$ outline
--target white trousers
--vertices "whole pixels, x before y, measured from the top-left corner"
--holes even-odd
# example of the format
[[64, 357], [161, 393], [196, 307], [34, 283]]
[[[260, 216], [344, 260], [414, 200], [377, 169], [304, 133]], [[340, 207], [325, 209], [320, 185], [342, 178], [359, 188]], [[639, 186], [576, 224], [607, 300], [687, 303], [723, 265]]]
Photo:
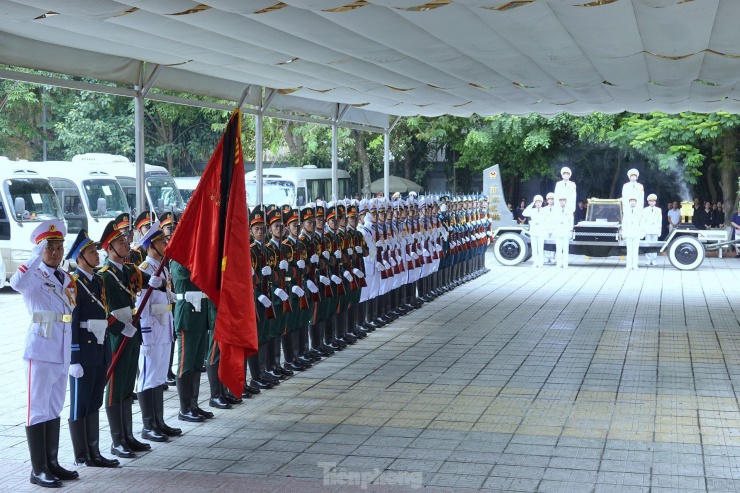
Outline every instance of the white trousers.
[[569, 237], [556, 237], [556, 257], [557, 267], [568, 267], [569, 247]]
[[[654, 261], [657, 257], [657, 252], [653, 252], [651, 253], [646, 253], [646, 258], [649, 262]], [[648, 241], [657, 241], [659, 236], [660, 235], [654, 234], [649, 234], [645, 236], [645, 240]]]
[[139, 373], [136, 380], [135, 389], [136, 393], [160, 386], [165, 383], [168, 371], [171, 343], [164, 343], [162, 344], [155, 344], [151, 345], [151, 355], [144, 357], [140, 351], [138, 363]]
[[545, 238], [544, 235], [539, 235], [535, 236], [531, 236], [532, 258], [534, 268], [535, 267], [542, 267], [544, 264], [544, 242]]
[[627, 251], [626, 259], [627, 263], [627, 268], [634, 268], [638, 267], [639, 246], [640, 238], [638, 237], [626, 237], [625, 240]]
[[[556, 252], [552, 251], [544, 251], [544, 258], [550, 262], [554, 261], [556, 254]], [[553, 241], [554, 237], [552, 233], [548, 233], [544, 235], [544, 239], [549, 239]]]
[[31, 359], [24, 359], [27, 378], [27, 427], [52, 420], [60, 417], [65, 400], [68, 377], [68, 365], [61, 363], [52, 363]]

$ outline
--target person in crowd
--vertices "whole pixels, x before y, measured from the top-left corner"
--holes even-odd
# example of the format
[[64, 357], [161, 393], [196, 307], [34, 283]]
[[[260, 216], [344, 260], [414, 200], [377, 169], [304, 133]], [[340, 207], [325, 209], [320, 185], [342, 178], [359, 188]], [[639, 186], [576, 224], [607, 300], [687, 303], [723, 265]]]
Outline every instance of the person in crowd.
[[577, 190], [575, 182], [571, 181], [572, 172], [569, 167], [561, 167], [561, 175], [562, 179], [555, 184], [554, 193], [558, 198], [565, 196], [567, 201], [567, 206], [570, 210], [572, 214], [576, 212], [577, 194]]
[[[731, 235], [731, 240], [735, 240], [740, 232], [740, 204], [738, 204], [738, 209], [733, 215], [731, 219], [732, 232]], [[740, 245], [736, 244], [734, 245], [736, 253], [735, 258], [740, 258]]]
[[542, 206], [544, 198], [540, 195], [534, 195], [533, 203], [526, 207], [522, 214], [529, 219], [530, 228], [529, 231], [531, 239], [533, 268], [542, 268], [544, 264], [544, 241], [547, 230], [548, 214]]
[[636, 201], [636, 208], [641, 209], [645, 206], [644, 197], [644, 188], [642, 184], [637, 181], [639, 177], [639, 171], [633, 168], [627, 172], [629, 181], [623, 185], [622, 194], [622, 207], [623, 211], [627, 211], [630, 207], [629, 200], [634, 197]]
[[622, 227], [622, 236], [625, 241], [627, 250], [626, 261], [626, 270], [638, 270], [639, 252], [639, 245], [640, 239], [643, 235], [642, 228], [642, 208], [638, 206], [638, 202], [637, 197], [627, 197], [629, 207], [623, 212]]
[[[643, 210], [643, 214], [641, 222], [642, 227], [642, 231], [645, 235], [645, 240], [654, 242], [658, 240], [661, 229], [663, 215], [660, 208], [656, 206], [657, 200], [657, 196], [652, 193], [648, 195], [648, 206]], [[657, 257], [657, 252], [646, 253], [647, 265], [652, 266], [657, 265], [656, 259]]]
[[575, 217], [574, 221], [576, 225], [577, 224], [582, 221], [585, 221], [587, 209], [586, 208], [586, 204], [583, 200], [579, 200], [577, 204], [577, 208], [575, 212]]
[[724, 228], [725, 219], [725, 215], [722, 201], [718, 201], [717, 203], [712, 206], [712, 217], [711, 224], [712, 228]]
[[517, 220], [517, 224], [523, 225], [528, 223], [528, 218], [523, 213], [527, 206], [525, 197], [523, 197], [520, 202], [520, 204], [517, 208], [515, 212], [515, 219]]
[[679, 227], [682, 219], [680, 210], [679, 205], [677, 201], [673, 201], [670, 209], [667, 214], [669, 221], [669, 232]]

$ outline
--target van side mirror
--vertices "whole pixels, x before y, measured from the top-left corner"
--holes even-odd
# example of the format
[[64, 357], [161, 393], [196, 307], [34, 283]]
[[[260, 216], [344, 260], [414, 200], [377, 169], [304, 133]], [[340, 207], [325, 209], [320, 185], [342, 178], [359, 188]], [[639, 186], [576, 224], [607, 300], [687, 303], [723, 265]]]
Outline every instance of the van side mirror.
[[103, 216], [106, 214], [107, 210], [107, 206], [105, 198], [101, 198], [103, 197], [97, 199], [97, 211], [99, 216]]
[[16, 197], [14, 200], [14, 206], [16, 217], [20, 218], [24, 218], [26, 213], [25, 199], [22, 197]]

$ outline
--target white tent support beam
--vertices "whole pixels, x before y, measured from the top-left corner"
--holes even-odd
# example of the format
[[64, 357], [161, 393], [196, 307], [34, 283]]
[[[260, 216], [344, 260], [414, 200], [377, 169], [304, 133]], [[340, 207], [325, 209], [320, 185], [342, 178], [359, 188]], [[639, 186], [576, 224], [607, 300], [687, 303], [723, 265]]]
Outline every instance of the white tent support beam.
[[332, 135], [332, 154], [331, 156], [332, 172], [331, 180], [332, 184], [332, 200], [339, 200], [338, 171], [338, 125], [341, 120], [346, 114], [349, 108], [349, 105], [341, 105], [337, 103], [335, 106], [334, 116], [331, 121]]
[[384, 194], [387, 199], [391, 198], [390, 197], [389, 189], [390, 171], [390, 135], [392, 131], [400, 119], [400, 116], [397, 116], [388, 128], [384, 130], [383, 135], [384, 133]]
[[14, 71], [0, 68], [0, 79], [11, 80], [41, 85], [77, 90], [108, 94], [134, 98], [135, 94], [132, 88], [105, 85], [47, 76], [37, 74]]
[[256, 112], [255, 131], [255, 160], [256, 182], [256, 189], [257, 195], [256, 200], [256, 204], [264, 205], [263, 200], [263, 122], [266, 105], [265, 101], [262, 87], [259, 87], [260, 99], [260, 105]]
[[[146, 209], [145, 170], [145, 143], [144, 120], [144, 109], [145, 97], [155, 82], [164, 65], [157, 65], [149, 76], [146, 81], [144, 80], [145, 64], [140, 64], [139, 84], [134, 89], [134, 107], [135, 119], [134, 123], [135, 139], [136, 200], [137, 214]], [[152, 204], [152, 209], [156, 207], [157, 204]]]
[[252, 90], [252, 85], [248, 85], [243, 91], [237, 106], [240, 109], [244, 106], [245, 102], [250, 95]]

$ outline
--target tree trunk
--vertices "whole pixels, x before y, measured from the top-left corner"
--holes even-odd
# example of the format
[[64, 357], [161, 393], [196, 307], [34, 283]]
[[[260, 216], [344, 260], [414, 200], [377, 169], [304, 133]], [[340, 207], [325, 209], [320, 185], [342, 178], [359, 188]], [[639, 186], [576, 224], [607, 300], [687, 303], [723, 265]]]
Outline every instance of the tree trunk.
[[369, 196], [371, 192], [370, 189], [371, 180], [370, 171], [370, 161], [367, 152], [364, 132], [352, 129], [351, 134], [355, 142], [355, 147], [358, 159], [360, 163], [360, 169], [358, 175], [358, 185], [361, 185], [361, 195], [365, 196]]
[[616, 191], [623, 161], [623, 157], [621, 149], [617, 149], [617, 165], [615, 173], [613, 179], [609, 195], [609, 198], [614, 198]]
[[722, 160], [720, 164], [720, 186], [723, 193], [725, 213], [725, 224], [729, 226], [733, 214], [736, 208], [737, 198], [736, 189], [738, 177], [737, 156], [737, 148], [739, 136], [739, 129], [729, 129], [722, 135]]
[[[714, 173], [717, 166], [716, 160], [712, 160], [707, 167], [705, 174], [707, 186], [710, 193], [710, 200], [713, 205], [718, 201], [717, 189], [715, 185], [715, 180]], [[717, 156], [717, 151], [712, 154]], [[722, 155], [724, 152], [722, 149]]]
[[412, 159], [410, 153], [407, 148], [404, 154], [404, 177], [408, 180], [413, 180], [413, 172]]
[[302, 135], [293, 132], [293, 126], [298, 127], [302, 125], [300, 122], [295, 122], [285, 121], [283, 124], [283, 134], [290, 153], [292, 156], [296, 157], [299, 162], [302, 162], [304, 151], [304, 140]]

